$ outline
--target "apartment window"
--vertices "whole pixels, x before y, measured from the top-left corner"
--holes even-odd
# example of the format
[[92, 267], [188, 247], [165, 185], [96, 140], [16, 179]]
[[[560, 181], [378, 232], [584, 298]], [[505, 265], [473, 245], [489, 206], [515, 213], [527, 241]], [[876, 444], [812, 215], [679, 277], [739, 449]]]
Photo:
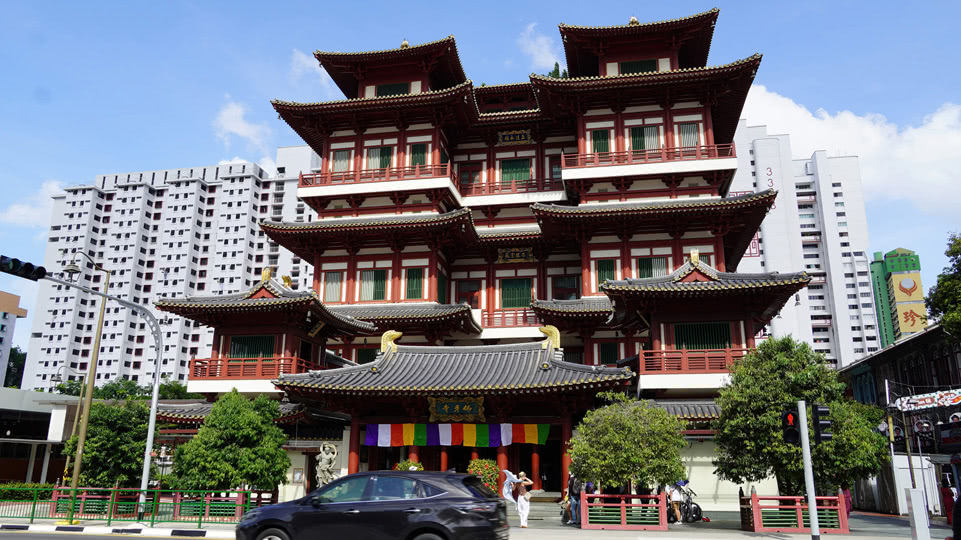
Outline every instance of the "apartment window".
[[730, 347], [731, 341], [730, 324], [726, 322], [714, 322], [710, 323], [686, 323], [674, 325], [674, 339], [675, 349], [725, 349]]
[[515, 279], [504, 279], [500, 281], [501, 295], [501, 307], [506, 309], [515, 308], [528, 308], [531, 302], [532, 296], [531, 278], [517, 278]]
[[361, 280], [360, 300], [365, 301], [386, 300], [386, 292], [387, 270], [379, 269], [377, 270], [365, 270], [361, 272]]
[[580, 297], [580, 276], [554, 276], [552, 279], [552, 291], [551, 295], [552, 299], [561, 300], [572, 300]]
[[592, 151], [595, 153], [605, 153], [610, 151], [609, 139], [610, 135], [609, 130], [605, 129], [601, 129], [599, 130], [592, 130], [591, 133]]
[[615, 365], [619, 359], [619, 343], [601, 343], [598, 345], [599, 357], [599, 363], [607, 365]]
[[681, 147], [692, 147], [700, 145], [699, 131], [699, 127], [698, 123], [680, 123], [678, 125]]
[[410, 93], [410, 82], [400, 82], [398, 83], [381, 84], [376, 86], [375, 95], [378, 97], [408, 94]]
[[647, 257], [637, 259], [637, 278], [647, 278], [662, 277], [668, 275], [668, 264], [667, 257]]
[[616, 259], [606, 259], [604, 260], [599, 260], [595, 261], [597, 282], [598, 287], [607, 280], [616, 280]]
[[389, 146], [382, 146], [380, 147], [372, 147], [367, 149], [367, 168], [370, 169], [387, 168], [391, 167], [392, 161], [392, 153], [393, 147]]
[[804, 213], [799, 215], [799, 217], [803, 219], [807, 218], [811, 219], [815, 218], [815, 214], [813, 213]]
[[351, 158], [351, 150], [335, 150], [333, 154], [333, 158], [332, 172], [346, 172], [350, 170]]
[[658, 70], [658, 59], [646, 59], [644, 60], [637, 60], [620, 62], [619, 67], [621, 75], [628, 74], [654, 72]]
[[410, 166], [422, 166], [427, 164], [427, 144], [419, 143], [419, 144], [410, 144]]
[[834, 205], [836, 207], [844, 207], [844, 202], [835, 202]]
[[424, 289], [423, 285], [424, 277], [424, 268], [409, 268], [405, 270], [406, 275], [405, 279], [406, 285], [406, 299], [422, 299]]
[[343, 273], [338, 271], [329, 271], [324, 273], [324, 294], [323, 301], [329, 303], [341, 301], [341, 290], [343, 278]]
[[521, 159], [505, 159], [500, 162], [501, 168], [501, 183], [504, 184], [515, 182], [528, 182], [531, 178], [531, 163], [529, 158]]
[[476, 309], [480, 308], [480, 296], [481, 284], [480, 280], [458, 280], [456, 287], [456, 296], [455, 301], [458, 303], [467, 303], [471, 308]]
[[660, 150], [660, 138], [658, 126], [645, 126], [643, 127], [632, 127], [630, 130], [631, 150]]

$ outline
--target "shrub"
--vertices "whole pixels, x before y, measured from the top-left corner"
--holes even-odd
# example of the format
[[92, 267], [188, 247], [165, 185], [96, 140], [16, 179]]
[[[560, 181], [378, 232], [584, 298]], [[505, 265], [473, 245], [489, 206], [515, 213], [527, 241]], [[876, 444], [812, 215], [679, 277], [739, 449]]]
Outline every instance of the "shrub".
[[418, 471], [422, 471], [425, 469], [421, 463], [407, 459], [399, 462], [394, 465], [393, 470], [397, 470], [408, 471], [413, 467]]
[[468, 473], [479, 477], [487, 487], [496, 493], [500, 492], [499, 491], [497, 484], [500, 471], [495, 461], [488, 459], [475, 459], [470, 462], [467, 471]]
[[37, 496], [37, 500], [51, 500], [54, 485], [50, 484], [40, 483], [11, 482], [11, 483], [0, 484], [0, 501], [29, 500], [34, 500], [34, 490], [40, 490]]

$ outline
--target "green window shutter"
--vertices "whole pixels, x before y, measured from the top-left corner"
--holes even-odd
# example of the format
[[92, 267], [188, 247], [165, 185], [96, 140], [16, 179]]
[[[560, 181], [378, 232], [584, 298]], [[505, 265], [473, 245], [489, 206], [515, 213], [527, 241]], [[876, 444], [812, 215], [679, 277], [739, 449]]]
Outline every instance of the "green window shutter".
[[422, 268], [408, 268], [406, 271], [406, 299], [419, 299], [423, 298], [423, 281], [424, 273]]
[[658, 126], [647, 126], [643, 127], [632, 127], [630, 131], [631, 141], [631, 150], [656, 150], [660, 149], [659, 130]]
[[324, 277], [325, 283], [323, 302], [340, 302], [341, 298], [342, 272], [336, 271], [331, 272], [326, 272]]
[[380, 147], [380, 151], [379, 155], [380, 159], [379, 168], [390, 168], [392, 165], [392, 152], [393, 148], [388, 146]]
[[607, 280], [616, 280], [616, 260], [610, 259], [605, 260], [596, 260], [597, 286], [603, 283]]
[[501, 161], [501, 183], [518, 182], [522, 182], [530, 180], [531, 173], [530, 168], [530, 159], [509, 159]]
[[374, 300], [386, 300], [386, 284], [387, 270], [374, 270], [374, 292], [373, 290]]
[[270, 357], [274, 356], [274, 336], [270, 335], [258, 335], [256, 336], [234, 336], [230, 338], [229, 358], [247, 358]]
[[410, 166], [426, 165], [427, 161], [426, 162], [427, 144], [412, 144], [410, 147], [411, 156], [410, 157]]
[[726, 322], [713, 322], [709, 323], [687, 323], [674, 325], [674, 333], [675, 349], [725, 349], [731, 347], [731, 339], [730, 324]]
[[645, 257], [637, 260], [638, 278], [647, 278], [662, 277], [668, 275], [667, 266], [667, 257]]
[[516, 279], [505, 279], [501, 280], [501, 308], [526, 308], [530, 306], [531, 300], [531, 280], [528, 278], [520, 278]]
[[649, 59], [645, 60], [641, 60], [620, 62], [620, 75], [640, 73], [655, 72], [658, 70], [658, 61], [655, 59]]
[[444, 274], [438, 273], [437, 280], [437, 294], [438, 302], [443, 304], [448, 302], [448, 292], [447, 279]]
[[440, 148], [440, 163], [443, 164], [447, 164], [449, 161], [449, 156], [447, 152], [444, 148]]
[[594, 153], [604, 153], [609, 152], [610, 147], [609, 143], [610, 133], [606, 128], [602, 130], [593, 130], [591, 133], [592, 148]]
[[648, 149], [645, 147], [644, 134], [644, 127], [633, 127], [630, 129], [631, 143], [631, 150], [643, 150]]
[[387, 270], [365, 270], [361, 272], [361, 282], [360, 301], [386, 300], [386, 284]]
[[599, 364], [616, 364], [619, 359], [619, 343], [599, 343]]
[[410, 84], [407, 82], [401, 82], [399, 83], [393, 83], [377, 85], [375, 95], [379, 97], [407, 94], [410, 94]]
[[378, 349], [374, 348], [365, 348], [361, 349], [357, 349], [356, 353], [356, 362], [359, 364], [365, 364], [373, 361], [376, 357]]

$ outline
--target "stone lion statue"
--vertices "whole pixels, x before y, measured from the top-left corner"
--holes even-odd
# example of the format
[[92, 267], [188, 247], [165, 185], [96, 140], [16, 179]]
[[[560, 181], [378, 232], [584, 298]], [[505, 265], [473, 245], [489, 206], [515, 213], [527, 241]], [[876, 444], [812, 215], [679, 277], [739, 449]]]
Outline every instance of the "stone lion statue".
[[326, 442], [321, 445], [315, 472], [316, 478], [319, 486], [325, 485], [337, 478], [337, 473], [338, 469], [336, 466], [338, 452], [336, 445]]

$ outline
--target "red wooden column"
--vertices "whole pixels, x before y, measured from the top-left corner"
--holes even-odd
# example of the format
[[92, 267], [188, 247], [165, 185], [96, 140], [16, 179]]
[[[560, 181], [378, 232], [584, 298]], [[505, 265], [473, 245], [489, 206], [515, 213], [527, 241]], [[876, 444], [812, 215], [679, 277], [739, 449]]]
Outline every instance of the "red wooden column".
[[356, 281], [357, 277], [356, 256], [359, 250], [358, 246], [352, 244], [347, 246], [348, 258], [346, 274], [345, 295], [345, 302], [349, 304], [355, 303], [356, 299]]
[[582, 282], [581, 280], [582, 296], [587, 296], [589, 292], [593, 291], [594, 287], [592, 285], [590, 273], [590, 257], [589, 244], [590, 236], [583, 234], [577, 235], [581, 246]]
[[399, 244], [392, 245], [392, 248], [393, 253], [392, 257], [391, 286], [391, 302], [397, 303], [401, 301], [401, 291], [403, 272], [400, 255], [402, 248]]
[[533, 483], [532, 490], [542, 490], [542, 484], [540, 472], [540, 465], [539, 448], [537, 444], [532, 445], [531, 462], [531, 472]]
[[418, 447], [414, 445], [410, 445], [408, 452], [408, 460], [419, 463], [420, 461], [418, 453]]
[[440, 449], [439, 471], [446, 471], [448, 468], [448, 454], [446, 446], [441, 446]]
[[562, 421], [561, 448], [562, 454], [561, 459], [562, 473], [561, 483], [562, 487], [567, 486], [569, 479], [569, 471], [571, 459], [568, 453], [569, 443], [572, 436], [572, 420], [570, 414], [564, 414]]
[[438, 243], [432, 242], [428, 242], [428, 246], [430, 250], [428, 258], [428, 270], [427, 274], [428, 284], [428, 292], [427, 299], [432, 302], [437, 302], [438, 298], [437, 284], [438, 268], [438, 264], [437, 249], [439, 249]]
[[348, 473], [349, 475], [359, 471], [359, 444], [360, 431], [359, 427], [360, 423], [358, 418], [352, 415], [351, 426], [349, 437]]
[[721, 236], [715, 236], [714, 243], [713, 265], [718, 271], [725, 272], [726, 270], [726, 265], [723, 248], [723, 241]]
[[314, 258], [313, 265], [314, 271], [312, 283], [312, 287], [314, 291], [319, 295], [321, 294], [321, 288], [323, 275], [322, 266], [322, 262], [323, 258], [320, 254], [316, 254]]
[[478, 451], [476, 447], [472, 447], [471, 450], [471, 460], [475, 460], [479, 459], [479, 455]]
[[503, 470], [508, 469], [508, 460], [507, 447], [502, 445], [497, 447], [497, 451], [498, 480], [497, 487], [502, 486], [506, 478], [506, 476]]

